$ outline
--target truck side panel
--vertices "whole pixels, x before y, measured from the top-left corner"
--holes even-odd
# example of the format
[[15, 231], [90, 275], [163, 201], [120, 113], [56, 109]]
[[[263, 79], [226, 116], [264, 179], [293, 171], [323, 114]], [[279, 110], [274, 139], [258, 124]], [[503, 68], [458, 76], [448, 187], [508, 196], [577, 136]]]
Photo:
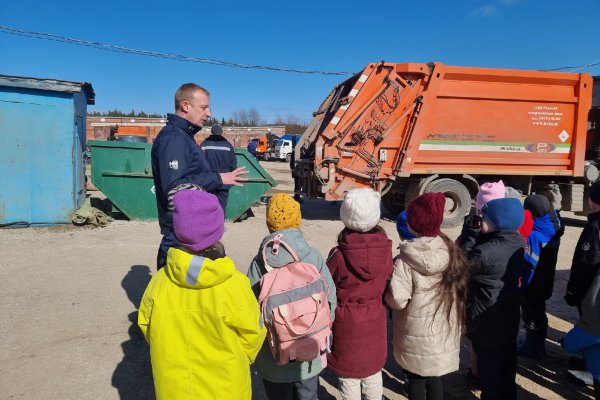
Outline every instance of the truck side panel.
[[345, 192], [354, 187], [372, 187], [384, 193], [397, 178], [439, 174], [471, 174], [581, 177], [583, 173], [588, 111], [591, 105], [592, 81], [590, 75], [562, 73], [445, 66], [439, 63], [421, 64], [398, 64], [381, 63], [369, 65], [360, 73], [337, 86], [322, 105], [301, 140], [300, 176], [311, 195], [333, 200], [342, 198]]

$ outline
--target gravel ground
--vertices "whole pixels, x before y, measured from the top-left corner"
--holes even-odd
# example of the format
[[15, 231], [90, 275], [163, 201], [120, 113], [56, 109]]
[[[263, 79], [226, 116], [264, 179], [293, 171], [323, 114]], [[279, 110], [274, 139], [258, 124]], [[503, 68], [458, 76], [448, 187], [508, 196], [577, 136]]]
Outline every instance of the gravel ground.
[[[136, 325], [137, 310], [143, 291], [155, 270], [155, 256], [160, 236], [157, 222], [146, 222], [118, 220], [103, 228], [65, 226], [11, 229], [0, 229], [0, 337], [0, 399], [152, 399], [153, 391], [147, 346]], [[562, 299], [569, 273], [570, 261], [585, 219], [565, 212], [566, 231], [561, 246], [554, 295], [548, 305], [550, 328], [547, 344], [548, 356], [540, 364], [520, 358], [518, 375], [519, 399], [584, 399], [593, 397], [591, 388], [570, 383], [564, 378], [569, 356], [559, 348], [558, 341], [577, 319], [576, 309], [567, 306]], [[227, 223], [223, 243], [240, 271], [245, 272], [267, 230], [265, 223], [265, 206], [257, 204], [251, 208], [255, 216], [239, 223]], [[303, 202], [303, 232], [308, 241], [326, 256], [343, 226], [338, 217], [340, 203], [312, 200]], [[468, 354], [466, 341], [461, 356], [461, 370], [444, 378], [446, 399], [479, 398], [465, 383]], [[384, 370], [385, 396], [393, 399], [404, 399], [400, 369], [390, 355]], [[292, 192], [287, 163], [262, 162], [280, 184], [270, 192]], [[321, 378], [319, 399], [339, 399], [334, 376], [326, 371]], [[396, 245], [398, 241], [393, 221], [383, 219], [381, 223]], [[264, 395], [260, 381], [254, 376], [254, 399], [263, 399]], [[457, 237], [459, 228], [445, 230], [450, 237]], [[89, 194], [94, 198], [103, 198], [101, 193], [93, 191]]]

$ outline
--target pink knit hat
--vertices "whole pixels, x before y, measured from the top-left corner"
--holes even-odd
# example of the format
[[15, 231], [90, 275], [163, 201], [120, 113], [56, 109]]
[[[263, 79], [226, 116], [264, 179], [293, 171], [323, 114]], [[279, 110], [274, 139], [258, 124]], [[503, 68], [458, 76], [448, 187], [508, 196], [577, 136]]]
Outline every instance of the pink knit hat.
[[206, 249], [221, 239], [224, 232], [224, 213], [216, 196], [207, 192], [195, 190], [182, 190], [175, 193], [173, 197], [173, 203], [174, 207], [173, 216], [173, 225], [175, 236], [181, 244], [192, 251], [197, 252]]
[[505, 186], [501, 179], [497, 182], [487, 182], [481, 185], [478, 193], [475, 200], [477, 209], [481, 210], [483, 206], [487, 203], [492, 200], [501, 198], [505, 198]]

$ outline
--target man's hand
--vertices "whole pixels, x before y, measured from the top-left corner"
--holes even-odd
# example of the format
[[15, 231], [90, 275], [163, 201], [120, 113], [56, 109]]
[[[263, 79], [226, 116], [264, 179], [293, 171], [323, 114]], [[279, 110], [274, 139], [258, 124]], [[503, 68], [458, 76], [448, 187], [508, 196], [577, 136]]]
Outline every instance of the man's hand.
[[243, 186], [242, 182], [249, 180], [241, 176], [249, 173], [245, 166], [243, 166], [236, 169], [231, 172], [225, 173], [220, 173], [220, 176], [224, 185]]

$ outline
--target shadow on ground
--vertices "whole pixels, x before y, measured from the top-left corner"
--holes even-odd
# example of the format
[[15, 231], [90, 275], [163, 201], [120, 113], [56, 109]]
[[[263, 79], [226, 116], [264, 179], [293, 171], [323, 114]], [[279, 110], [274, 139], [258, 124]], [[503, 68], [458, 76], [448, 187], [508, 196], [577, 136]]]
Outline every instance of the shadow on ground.
[[[118, 391], [120, 400], [143, 400], [154, 399], [155, 395], [150, 361], [149, 348], [137, 324], [137, 311], [134, 311], [127, 316], [131, 324], [128, 330], [129, 339], [121, 344], [123, 352], [123, 359], [117, 366], [112, 377], [112, 384]], [[150, 268], [145, 265], [133, 265], [122, 281], [121, 284], [128, 298], [137, 310], [139, 305], [145, 289], [151, 279]]]

